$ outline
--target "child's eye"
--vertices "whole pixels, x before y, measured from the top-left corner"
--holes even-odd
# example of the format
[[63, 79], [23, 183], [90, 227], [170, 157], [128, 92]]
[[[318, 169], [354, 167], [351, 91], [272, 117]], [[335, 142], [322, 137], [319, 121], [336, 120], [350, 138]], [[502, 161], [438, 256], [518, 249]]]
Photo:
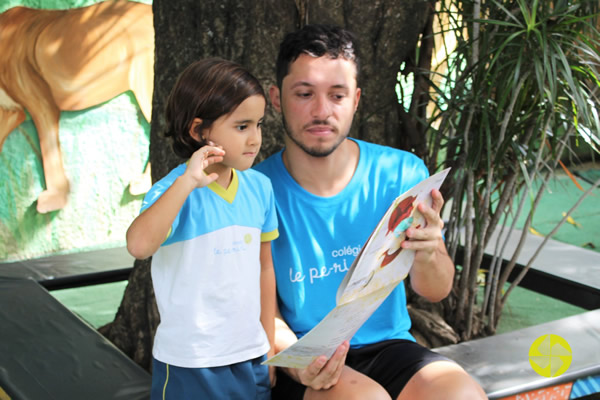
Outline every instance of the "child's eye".
[[246, 124], [242, 124], [244, 125], [240, 125], [236, 126], [236, 129], [240, 131], [243, 131], [247, 129], [248, 127], [248, 125]]

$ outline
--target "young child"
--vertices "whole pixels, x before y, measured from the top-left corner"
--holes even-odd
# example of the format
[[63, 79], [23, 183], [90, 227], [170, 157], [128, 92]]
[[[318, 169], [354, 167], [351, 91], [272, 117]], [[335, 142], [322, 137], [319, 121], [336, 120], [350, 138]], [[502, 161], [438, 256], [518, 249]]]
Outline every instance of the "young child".
[[151, 272], [160, 318], [153, 347], [152, 399], [270, 399], [270, 370], [260, 363], [273, 353], [275, 302], [275, 285], [270, 242], [278, 236], [277, 221], [272, 187], [268, 178], [251, 168], [261, 146], [261, 127], [266, 105], [265, 94], [258, 80], [240, 65], [220, 59], [207, 59], [193, 63], [182, 72], [169, 96], [166, 112], [167, 136], [172, 137], [174, 153], [189, 161], [178, 166], [153, 186], [144, 199], [141, 213], [127, 230], [127, 248], [134, 257], [141, 260], [153, 255]]

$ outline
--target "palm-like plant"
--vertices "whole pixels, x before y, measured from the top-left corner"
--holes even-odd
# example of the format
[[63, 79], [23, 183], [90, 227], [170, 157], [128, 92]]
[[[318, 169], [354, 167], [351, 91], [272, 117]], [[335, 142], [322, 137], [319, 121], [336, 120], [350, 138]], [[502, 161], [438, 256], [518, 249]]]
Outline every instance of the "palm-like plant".
[[[448, 38], [451, 32], [456, 39], [456, 47], [446, 52], [443, 71], [426, 71], [423, 75], [428, 81], [434, 110], [427, 122], [422, 125], [429, 136], [429, 147], [426, 156], [431, 171], [448, 166], [453, 167], [452, 181], [445, 191], [446, 199], [453, 198], [446, 236], [448, 248], [454, 258], [460, 248], [464, 257], [454, 261], [463, 267], [455, 280], [455, 289], [448, 299], [445, 317], [464, 340], [483, 333], [494, 333], [506, 299], [528, 269], [528, 265], [503, 294], [502, 289], [515, 265], [524, 237], [505, 269], [500, 268], [503, 243], [499, 242], [481, 295], [477, 280], [485, 249], [494, 231], [504, 226], [509, 216], [516, 221], [528, 196], [522, 196], [519, 204], [514, 204], [520, 189], [530, 189], [534, 200], [522, 232], [527, 232], [537, 205], [552, 174], [574, 138], [584, 139], [590, 149], [598, 151], [600, 126], [598, 112], [600, 88], [600, 38], [593, 21], [598, 1], [576, 0], [539, 1], [535, 0], [443, 0], [438, 3], [442, 38]], [[535, 177], [543, 182], [536, 191], [530, 184]]]

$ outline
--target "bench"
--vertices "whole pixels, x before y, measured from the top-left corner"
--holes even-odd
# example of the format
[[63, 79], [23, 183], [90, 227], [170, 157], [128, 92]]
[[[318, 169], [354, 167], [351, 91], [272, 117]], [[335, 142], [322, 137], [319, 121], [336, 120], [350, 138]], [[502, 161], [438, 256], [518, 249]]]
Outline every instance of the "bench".
[[[594, 311], [510, 332], [439, 348], [433, 350], [456, 361], [479, 382], [491, 399], [516, 400], [569, 399], [573, 398], [600, 399], [600, 253], [558, 241], [549, 238], [518, 286]], [[535, 372], [529, 362], [529, 349], [535, 339], [546, 334], [554, 334], [562, 337], [570, 344], [572, 352], [572, 363], [567, 372], [558, 377], [544, 378]], [[508, 237], [502, 264], [504, 269], [517, 246], [523, 231], [505, 228], [501, 236], [498, 226], [486, 248], [482, 267], [489, 267], [497, 240], [501, 237], [500, 246], [504, 244], [504, 239]], [[545, 238], [527, 232], [525, 241], [509, 279], [511, 283], [525, 267]], [[463, 258], [459, 248], [457, 259]]]
[[[434, 349], [432, 350], [457, 362], [480, 384], [490, 399], [533, 400], [552, 399], [556, 400], [576, 398], [600, 399], [600, 309], [562, 319], [506, 333]], [[571, 365], [565, 373], [559, 376], [548, 378], [538, 375], [531, 366], [529, 360], [529, 349], [536, 338], [553, 333], [563, 338], [569, 343], [572, 353]]]
[[0, 400], [11, 399], [83, 399], [90, 400], [121, 399], [126, 400], [149, 399], [151, 376], [87, 323], [64, 306], [50, 294], [48, 290], [82, 286], [127, 280], [135, 261], [123, 247], [63, 255], [57, 255], [36, 259], [0, 264]]
[[12, 278], [0, 278], [0, 378], [0, 395], [3, 391], [10, 399], [82, 399], [91, 400], [122, 399], [133, 400], [149, 398], [151, 376], [93, 328], [57, 301], [47, 290], [32, 279]]
[[127, 280], [135, 260], [127, 251], [125, 247], [118, 247], [70, 254], [56, 255], [35, 259], [6, 263], [0, 263], [0, 277], [9, 278], [31, 278], [49, 290], [90, 285]]
[[[524, 277], [519, 286], [566, 302], [588, 310], [600, 309], [600, 253], [569, 244], [549, 239], [534, 261], [530, 269]], [[527, 233], [525, 242], [508, 281], [513, 281], [526, 265], [544, 239], [543, 237]], [[503, 241], [508, 236], [503, 265], [503, 269], [517, 246], [522, 231], [517, 229], [510, 230], [506, 228], [501, 237]], [[500, 226], [493, 234], [485, 250], [485, 254], [482, 266], [489, 266], [497, 239], [500, 235]], [[457, 259], [461, 259], [460, 250]]]
[[[9, 263], [0, 264], [0, 371], [0, 400], [3, 390], [14, 399], [57, 398], [107, 398], [140, 399], [149, 397], [150, 376], [90, 326], [55, 300], [46, 290], [116, 281], [127, 279], [134, 260], [123, 247]], [[458, 362], [480, 383], [491, 399], [499, 399], [547, 386], [572, 391], [582, 379], [600, 375], [600, 309], [572, 317], [516, 331], [436, 349], [440, 353]], [[556, 241], [549, 240], [520, 285], [585, 308], [600, 308], [600, 254]], [[570, 343], [574, 360], [567, 373], [555, 378], [541, 378], [530, 366], [528, 356], [530, 344], [539, 336], [550, 333], [559, 335]], [[543, 238], [529, 234], [513, 276], [525, 265]], [[509, 255], [516, 245], [520, 232], [512, 232], [507, 249]], [[486, 252], [490, 253], [495, 242], [493, 237]]]

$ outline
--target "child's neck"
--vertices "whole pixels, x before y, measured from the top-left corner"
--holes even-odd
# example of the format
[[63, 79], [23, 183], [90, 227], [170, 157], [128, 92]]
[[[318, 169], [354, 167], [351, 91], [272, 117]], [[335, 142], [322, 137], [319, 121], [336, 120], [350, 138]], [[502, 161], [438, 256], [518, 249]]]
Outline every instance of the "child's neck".
[[220, 164], [214, 164], [206, 168], [205, 171], [208, 174], [212, 173], [216, 173], [219, 175], [215, 182], [221, 186], [225, 189], [228, 188], [232, 180], [233, 175], [233, 171], [231, 167], [226, 166], [219, 163]]

